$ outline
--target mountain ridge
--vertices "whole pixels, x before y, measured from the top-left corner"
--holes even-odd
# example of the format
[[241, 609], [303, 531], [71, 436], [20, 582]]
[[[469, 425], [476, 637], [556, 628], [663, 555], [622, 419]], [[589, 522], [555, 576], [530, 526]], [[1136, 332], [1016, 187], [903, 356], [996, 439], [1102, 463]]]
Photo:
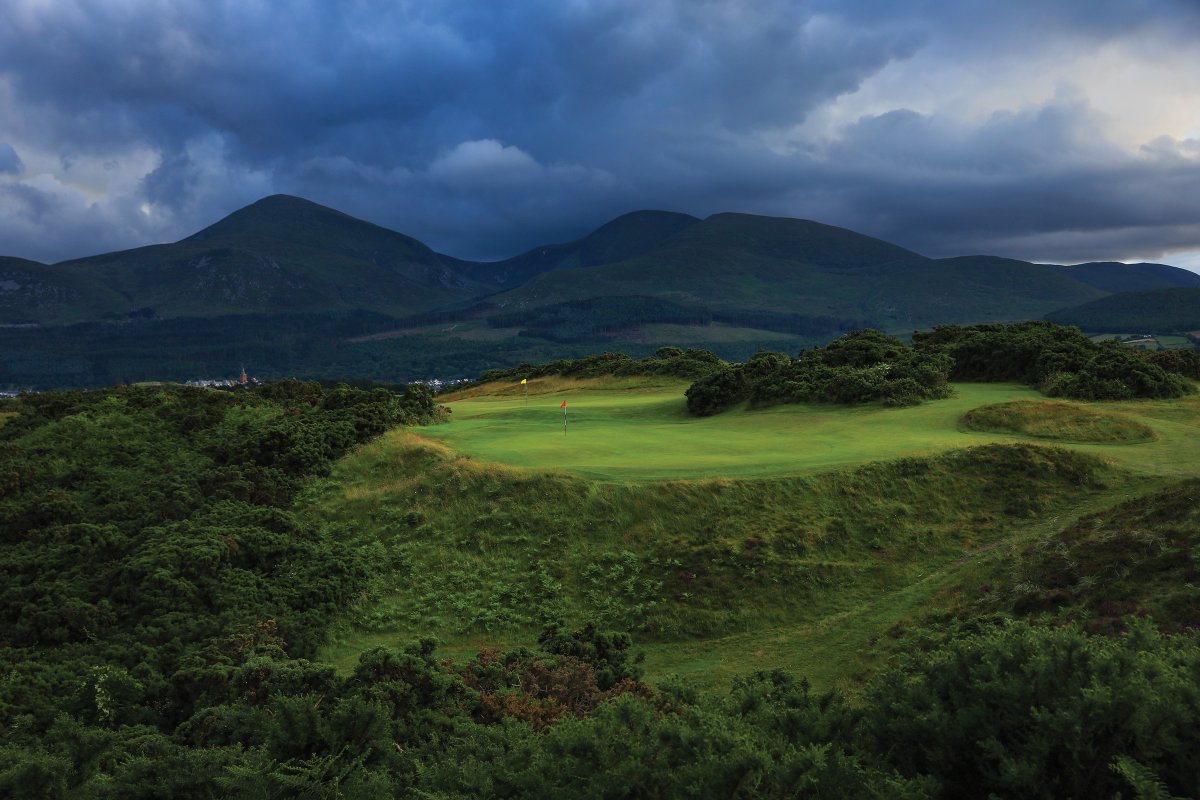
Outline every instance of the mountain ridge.
[[277, 194], [262, 199], [177, 242], [152, 245], [66, 261], [47, 267], [46, 277], [61, 281], [96, 280], [123, 299], [123, 304], [110, 300], [102, 317], [119, 318], [134, 309], [149, 308], [158, 316], [218, 316], [223, 314], [360, 309], [397, 314], [414, 313], [477, 296], [486, 290], [445, 265], [434, 251], [415, 239], [300, 198]]
[[576, 240], [534, 248], [499, 262], [473, 262], [438, 253], [417, 239], [299, 197], [271, 194], [180, 240], [49, 264], [0, 257], [0, 325], [33, 321], [46, 325], [128, 317], [216, 316], [241, 313], [320, 312], [362, 310], [414, 319], [452, 309], [486, 319], [492, 306], [502, 313], [608, 297], [597, 308], [615, 309], [622, 297], [656, 298], [664, 303], [727, 314], [780, 314], [864, 323], [896, 331], [946, 322], [1001, 321], [1031, 318], [1103, 298], [1115, 290], [1200, 287], [1200, 276], [1167, 265], [1096, 262], [1072, 266], [1048, 265], [984, 255], [934, 259], [877, 238], [811, 220], [722, 212], [702, 219], [672, 211], [644, 210], [622, 214]]
[[538, 274], [520, 286], [491, 296], [488, 300], [508, 312], [612, 296], [656, 296], [671, 303], [717, 311], [750, 310], [830, 318], [832, 331], [840, 326], [836, 320], [850, 320], [897, 332], [944, 323], [1022, 320], [1039, 317], [1056, 309], [1097, 299], [1108, 293], [1063, 271], [1024, 261], [986, 256], [931, 259], [907, 249], [846, 229], [806, 220], [730, 213], [714, 215], [686, 228], [646, 252], [626, 261], [586, 268], [552, 270]]
[[653, 210], [639, 210], [620, 215], [580, 238], [566, 243], [541, 245], [504, 260], [493, 262], [469, 262], [445, 256], [462, 265], [473, 279], [494, 284], [502, 289], [512, 288], [542, 272], [558, 269], [596, 266], [637, 256], [690, 225], [700, 222], [698, 218], [676, 212]]
[[1124, 292], [1107, 295], [1091, 302], [1049, 313], [1044, 318], [1057, 324], [1073, 325], [1094, 332], [1153, 332], [1160, 333], [1200, 331], [1200, 287], [1169, 287], [1146, 291]]

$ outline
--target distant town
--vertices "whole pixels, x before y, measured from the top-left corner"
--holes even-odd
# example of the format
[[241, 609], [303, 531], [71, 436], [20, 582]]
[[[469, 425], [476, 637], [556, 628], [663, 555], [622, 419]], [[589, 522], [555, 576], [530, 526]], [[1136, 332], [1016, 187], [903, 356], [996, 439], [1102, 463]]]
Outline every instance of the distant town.
[[[256, 377], [249, 376], [244, 368], [237, 378], [223, 379], [196, 379], [183, 382], [189, 386], [216, 388], [248, 388], [261, 385], [266, 382]], [[443, 380], [435, 378], [409, 381], [400, 381], [396, 383], [407, 383], [424, 385], [432, 389], [435, 393], [454, 386], [471, 382], [471, 379], [464, 378]]]
[[[248, 375], [244, 367], [236, 378], [202, 378], [183, 381], [183, 385], [198, 387], [221, 389], [248, 389], [258, 387], [269, 381]], [[437, 393], [455, 386], [472, 382], [469, 378], [451, 379], [445, 379], [432, 378], [409, 381], [400, 381], [396, 383], [407, 383], [424, 385], [430, 388], [433, 392]], [[14, 398], [24, 394], [32, 394], [38, 391], [30, 388], [11, 388], [9, 389], [0, 389], [0, 398]]]

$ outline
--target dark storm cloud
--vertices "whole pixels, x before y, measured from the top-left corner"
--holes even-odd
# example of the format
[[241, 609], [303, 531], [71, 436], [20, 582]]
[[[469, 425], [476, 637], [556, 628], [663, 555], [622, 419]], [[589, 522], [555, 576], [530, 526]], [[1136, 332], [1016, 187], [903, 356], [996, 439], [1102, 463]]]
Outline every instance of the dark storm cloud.
[[860, 229], [932, 252], [1009, 248], [1007, 253], [1081, 252], [1092, 241], [1111, 258], [1147, 243], [1200, 248], [1186, 217], [1195, 201], [1168, 201], [1196, 188], [1197, 153], [1191, 144], [1166, 140], [1136, 155], [1109, 142], [1085, 98], [1065, 96], [973, 125], [895, 108], [787, 148], [773, 145], [780, 136], [885, 69], [933, 49], [958, 56], [1023, 48], [1087, 48], [1130, 37], [1183, 48], [1200, 29], [1196, 7], [1188, 2], [918, 3], [816, 0], [618, 0], [487, 3], [427, 2], [108, 2], [11, 0], [0, 13], [0, 142], [0, 232], [0, 252], [53, 259], [184, 236], [259, 196], [278, 191], [299, 194], [408, 233], [457, 256], [498, 257], [544, 242], [574, 237], [619, 213], [639, 207], [662, 207], [703, 214], [729, 209], [804, 216]]
[[1200, 242], [1200, 161], [1188, 155], [1197, 143], [1162, 139], [1131, 155], [1096, 135], [1102, 121], [1086, 103], [1075, 97], [1062, 97], [1022, 113], [998, 113], [976, 128], [959, 126], [904, 110], [859, 120], [823, 156], [819, 169], [828, 185], [839, 187], [836, 215], [853, 226], [934, 256], [986, 252], [1027, 258], [1100, 259], [1197, 247]]

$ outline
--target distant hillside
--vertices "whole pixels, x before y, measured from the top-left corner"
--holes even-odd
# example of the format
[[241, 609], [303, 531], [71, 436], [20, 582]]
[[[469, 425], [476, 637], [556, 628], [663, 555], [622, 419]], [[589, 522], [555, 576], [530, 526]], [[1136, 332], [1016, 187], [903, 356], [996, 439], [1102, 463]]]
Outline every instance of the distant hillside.
[[0, 257], [0, 324], [11, 325], [45, 322], [49, 320], [71, 322], [93, 319], [123, 304], [123, 298], [93, 276], [83, 272], [12, 257]]
[[[155, 316], [215, 316], [225, 314], [363, 309], [410, 315], [480, 294], [485, 290], [442, 262], [432, 250], [414, 239], [299, 198], [278, 195], [262, 199], [190, 237], [173, 244], [157, 245], [64, 262], [52, 268], [65, 286], [80, 287], [81, 302], [118, 318], [135, 309], [151, 309]], [[28, 313], [43, 322], [60, 322], [70, 318], [60, 305], [38, 301]]]
[[513, 288], [540, 273], [552, 270], [594, 266], [622, 261], [638, 256], [684, 229], [698, 222], [697, 218], [685, 214], [663, 211], [637, 211], [620, 216], [578, 240], [563, 244], [545, 245], [503, 261], [487, 263], [467, 262], [451, 259], [451, 263], [462, 266], [468, 278], [502, 288]]
[[1119, 262], [1092, 262], [1071, 266], [1044, 265], [1053, 270], [1107, 292], [1115, 293], [1177, 287], [1200, 288], [1200, 274], [1167, 265], [1147, 263], [1127, 264]]
[[1149, 332], [1162, 333], [1200, 330], [1200, 288], [1168, 288], [1151, 291], [1127, 292], [1110, 295], [1094, 301], [1074, 307], [1062, 309], [1045, 315], [1045, 319], [1058, 324], [1073, 325], [1090, 332]]
[[1103, 296], [1104, 291], [1050, 269], [1025, 262], [985, 257], [933, 260], [894, 245], [848, 230], [810, 221], [739, 214], [718, 214], [685, 228], [643, 254], [616, 264], [581, 269], [560, 269], [540, 274], [523, 286], [491, 298], [502, 312], [601, 297], [652, 296], [678, 304], [715, 311], [764, 312], [856, 321], [894, 330], [910, 329], [942, 322], [1027, 319], [1071, 303], [1080, 303]]
[[[1200, 276], [1160, 264], [1095, 263], [1064, 267], [979, 255], [936, 260], [870, 236], [809, 220], [721, 212], [702, 220], [670, 211], [641, 210], [617, 217], [575, 241], [545, 245], [501, 261], [481, 264], [437, 253], [416, 239], [297, 197], [274, 195], [247, 206], [183, 240], [48, 265], [12, 258], [0, 260], [0, 384], [77, 385], [70, 376], [91, 375], [93, 385], [116, 373], [131, 380], [151, 379], [166, 372], [199, 375], [202, 365], [249, 360], [285, 374], [324, 374], [330, 362], [386, 381], [446, 372], [431, 360], [435, 353], [454, 354], [448, 362], [474, 370], [510, 366], [538, 356], [580, 355], [615, 348], [650, 352], [662, 345], [709, 348], [740, 355], [764, 347], [793, 351], [826, 343], [846, 331], [872, 326], [898, 335], [940, 324], [1023, 321], [1100, 300], [1115, 291], [1200, 287]], [[81, 343], [61, 327], [78, 323], [91, 332]], [[343, 348], [334, 362], [323, 356], [333, 344]], [[241, 326], [226, 322], [236, 317], [255, 317]], [[271, 325], [286, 318], [286, 334]], [[139, 322], [123, 332], [114, 323]], [[1148, 326], [1111, 322], [1124, 329]], [[197, 347], [210, 354], [196, 362]], [[283, 349], [268, 340], [285, 337]]]

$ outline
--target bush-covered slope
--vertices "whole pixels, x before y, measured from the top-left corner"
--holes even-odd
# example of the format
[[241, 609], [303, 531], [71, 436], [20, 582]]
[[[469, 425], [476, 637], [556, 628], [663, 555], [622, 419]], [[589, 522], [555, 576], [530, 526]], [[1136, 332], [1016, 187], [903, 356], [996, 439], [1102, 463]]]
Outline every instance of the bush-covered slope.
[[1047, 610], [1082, 621], [1090, 630], [1103, 631], [1124, 627], [1123, 619], [1132, 615], [1148, 615], [1161, 627], [1173, 631], [1200, 629], [1200, 480], [1190, 479], [1087, 517], [1024, 550], [1012, 564], [1011, 572], [1000, 584], [989, 586], [985, 604], [1027, 615]]
[[[401, 396], [293, 383], [271, 384], [252, 394], [163, 386], [22, 396], [5, 404], [6, 419], [0, 427], [0, 551], [5, 568], [0, 578], [0, 750], [0, 794], [11, 797], [60, 797], [70, 787], [89, 796], [214, 796], [213, 771], [238, 760], [237, 754], [191, 751], [197, 742], [224, 741], [232, 721], [211, 710], [226, 698], [253, 695], [276, 679], [307, 685], [327, 672], [302, 660], [315, 654], [330, 620], [360, 589], [370, 571], [367, 552], [346, 547], [288, 508], [296, 490], [348, 449], [398, 423], [413, 422], [434, 412], [430, 394], [417, 386]], [[107, 783], [115, 772], [127, 776], [116, 787]]]

